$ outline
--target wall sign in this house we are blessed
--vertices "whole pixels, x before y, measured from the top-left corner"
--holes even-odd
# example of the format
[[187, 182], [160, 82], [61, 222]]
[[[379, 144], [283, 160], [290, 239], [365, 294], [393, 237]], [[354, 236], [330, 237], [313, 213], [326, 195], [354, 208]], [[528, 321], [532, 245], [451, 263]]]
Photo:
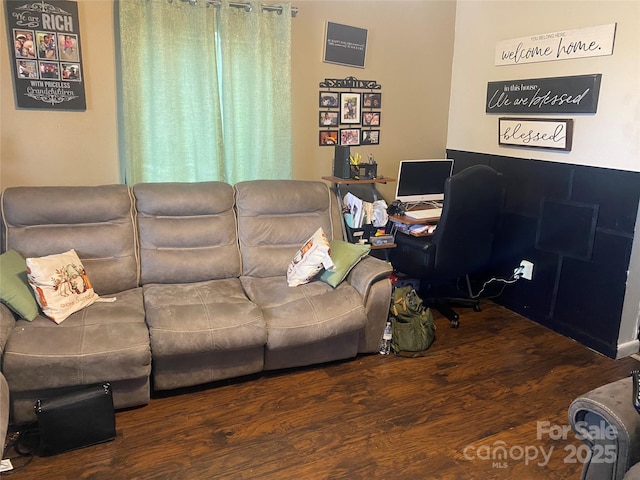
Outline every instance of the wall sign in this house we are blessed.
[[487, 86], [486, 113], [596, 113], [602, 74], [575, 76], [489, 82]]
[[17, 107], [32, 109], [77, 110], [86, 110], [84, 79], [81, 56], [79, 23], [77, 2], [62, 0], [43, 0], [39, 1], [15, 0], [6, 0], [7, 21], [12, 53], [10, 59], [14, 73], [15, 94]]

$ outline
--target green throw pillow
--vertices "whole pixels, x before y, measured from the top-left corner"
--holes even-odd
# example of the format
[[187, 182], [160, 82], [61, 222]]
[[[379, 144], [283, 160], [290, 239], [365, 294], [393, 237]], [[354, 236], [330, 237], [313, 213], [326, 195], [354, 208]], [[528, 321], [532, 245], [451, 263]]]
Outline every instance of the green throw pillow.
[[39, 314], [38, 306], [27, 280], [26, 265], [26, 261], [19, 253], [14, 250], [9, 250], [0, 256], [0, 300], [21, 317], [30, 321], [34, 320]]
[[368, 255], [371, 248], [370, 244], [354, 244], [339, 240], [332, 240], [330, 243], [330, 256], [335, 265], [333, 269], [323, 271], [319, 278], [321, 280], [335, 288], [340, 284], [355, 265], [363, 258]]

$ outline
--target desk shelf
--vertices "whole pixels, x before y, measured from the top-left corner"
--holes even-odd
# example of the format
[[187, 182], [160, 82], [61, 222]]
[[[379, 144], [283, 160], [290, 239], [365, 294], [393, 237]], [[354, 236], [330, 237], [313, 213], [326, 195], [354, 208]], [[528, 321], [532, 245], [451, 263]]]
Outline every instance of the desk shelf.
[[[371, 185], [372, 197], [374, 201], [378, 199], [377, 192], [375, 188], [375, 184], [386, 184], [391, 182], [395, 182], [395, 178], [383, 177], [383, 176], [372, 179], [346, 179], [334, 176], [322, 176], [321, 178], [336, 185], [336, 190], [340, 205], [342, 208], [343, 199], [343, 195], [340, 187], [343, 185]], [[350, 241], [353, 241], [353, 237], [351, 231], [345, 224], [344, 217], [342, 220], [343, 233], [344, 237]], [[378, 245], [371, 245], [371, 250], [386, 250], [390, 248], [395, 248], [397, 244], [393, 243], [392, 244]]]

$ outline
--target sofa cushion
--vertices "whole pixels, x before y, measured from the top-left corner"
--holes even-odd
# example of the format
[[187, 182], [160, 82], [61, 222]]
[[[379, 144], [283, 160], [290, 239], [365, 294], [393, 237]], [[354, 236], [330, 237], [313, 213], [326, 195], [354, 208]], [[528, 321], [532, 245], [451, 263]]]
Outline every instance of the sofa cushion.
[[335, 221], [341, 221], [335, 197], [330, 191], [327, 185], [321, 182], [288, 180], [254, 180], [236, 184], [236, 203], [238, 219], [238, 237], [242, 258], [242, 275], [261, 277], [284, 276], [290, 263], [296, 252], [313, 234], [318, 228], [322, 228], [330, 240], [334, 238]]
[[355, 289], [346, 283], [342, 283], [335, 289], [323, 282], [316, 281], [293, 288], [289, 287], [285, 277], [260, 278], [243, 276], [240, 279], [248, 297], [262, 309], [268, 332], [267, 347], [272, 350], [313, 343], [362, 329], [367, 321], [362, 298]]
[[304, 244], [296, 253], [288, 267], [287, 272], [287, 281], [289, 286], [292, 287], [307, 283], [313, 279], [321, 272], [323, 268], [333, 268], [334, 264], [329, 253], [330, 248], [328, 239], [321, 227]]
[[134, 378], [149, 377], [151, 360], [148, 331], [144, 320], [145, 316], [141, 287], [116, 294], [116, 301], [111, 303], [96, 303], [70, 316], [62, 324], [57, 324], [42, 316], [38, 316], [33, 322], [18, 320], [8, 340], [3, 358], [3, 370], [12, 391], [39, 390]]
[[84, 267], [73, 248], [67, 252], [35, 258], [26, 258], [28, 276], [28, 280], [36, 296], [37, 301], [45, 315], [57, 323], [61, 323], [70, 315], [94, 303], [98, 298], [93, 289]]
[[229, 351], [265, 345], [267, 338], [267, 332], [261, 310], [246, 298], [238, 278], [186, 284], [150, 284], [144, 286], [144, 299], [152, 349], [154, 356], [191, 355], [215, 351]]
[[9, 250], [0, 256], [0, 300], [21, 317], [30, 321], [36, 318], [39, 312], [37, 303], [27, 280], [26, 265], [26, 261], [19, 253], [14, 250]]
[[334, 287], [340, 284], [357, 263], [370, 253], [371, 246], [368, 244], [354, 244], [340, 240], [332, 240], [330, 243], [330, 255], [334, 264], [334, 268], [328, 269], [321, 273], [319, 279]]
[[209, 182], [177, 183], [152, 183], [138, 184], [133, 187], [137, 205], [141, 258], [141, 284], [160, 283], [182, 283], [238, 277], [240, 273], [240, 254], [238, 249], [234, 208], [234, 192], [231, 186], [222, 182]]
[[97, 295], [108, 295], [138, 287], [138, 267], [137, 244], [134, 219], [133, 198], [126, 184], [98, 186], [13, 187], [3, 190], [1, 201], [3, 220], [5, 249], [15, 249], [24, 257], [39, 257], [75, 249], [85, 268]]

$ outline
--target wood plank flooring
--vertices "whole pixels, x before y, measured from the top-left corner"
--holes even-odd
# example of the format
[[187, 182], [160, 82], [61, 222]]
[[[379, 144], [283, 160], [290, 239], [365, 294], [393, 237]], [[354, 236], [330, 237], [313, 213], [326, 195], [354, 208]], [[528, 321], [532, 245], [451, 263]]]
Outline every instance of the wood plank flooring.
[[[225, 479], [578, 479], [582, 466], [570, 454], [582, 445], [571, 432], [559, 439], [538, 431], [538, 426], [567, 426], [567, 406], [579, 394], [627, 375], [639, 363], [630, 357], [616, 362], [488, 301], [481, 312], [462, 310], [460, 329], [451, 329], [447, 320], [436, 315], [437, 337], [432, 347], [420, 358], [367, 355], [347, 361], [283, 372], [276, 372], [153, 396], [150, 405], [117, 413], [117, 440], [48, 458], [35, 457], [25, 469], [6, 476], [12, 480]], [[488, 459], [501, 446], [507, 448], [507, 458]]]

